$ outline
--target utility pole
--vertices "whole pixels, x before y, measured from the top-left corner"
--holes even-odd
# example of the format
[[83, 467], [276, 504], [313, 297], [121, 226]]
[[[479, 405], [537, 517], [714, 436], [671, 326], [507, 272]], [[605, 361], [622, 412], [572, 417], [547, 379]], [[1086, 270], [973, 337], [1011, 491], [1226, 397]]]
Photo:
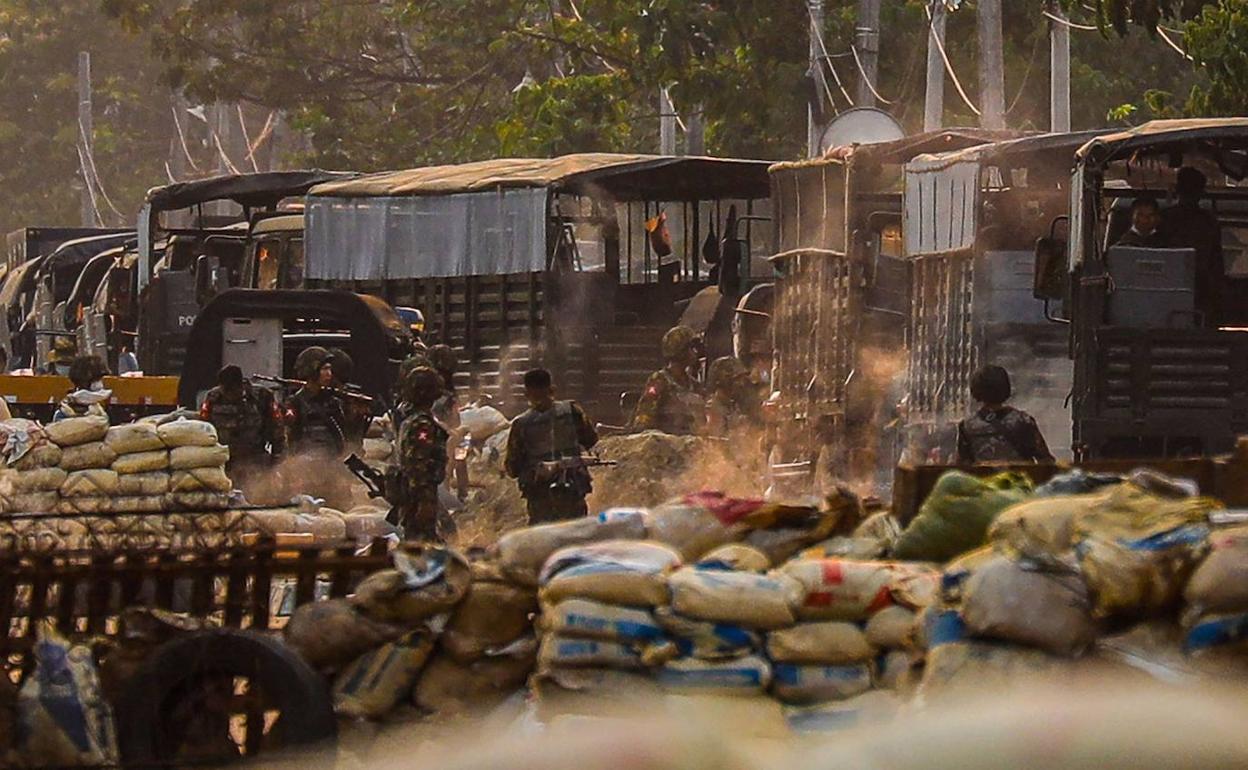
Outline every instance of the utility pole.
[[859, 0], [856, 34], [856, 51], [861, 64], [861, 68], [857, 99], [857, 106], [873, 107], [877, 104], [873, 90], [878, 82], [878, 68], [880, 29], [880, 0]]
[[825, 18], [823, 0], [808, 0], [807, 6], [809, 19], [809, 74], [812, 80], [813, 90], [808, 106], [808, 157], [818, 157], [821, 153], [822, 125], [823, 108], [822, 101], [826, 88], [821, 39]]
[[93, 150], [93, 102], [90, 52], [83, 51], [78, 53], [78, 76], [77, 145], [81, 154], [80, 162], [83, 187], [81, 195], [81, 222], [84, 227], [91, 227], [102, 223], [98, 220], [93, 190], [94, 181], [90, 166]]
[[940, 47], [945, 43], [946, 12], [943, 0], [930, 0], [928, 9], [931, 16], [928, 38], [926, 85], [924, 120], [924, 131], [934, 131], [943, 127], [945, 71]]
[[661, 155], [671, 156], [676, 154], [676, 142], [677, 116], [667, 88], [661, 87], [659, 91], [660, 131], [660, 146], [659, 151]]
[[990, 129], [1005, 129], [1003, 38], [1002, 23], [1002, 0], [978, 0], [979, 73], [982, 127]]
[[694, 106], [687, 119], [685, 154], [692, 156], [702, 156], [706, 154], [705, 143], [705, 130], [704, 105], [700, 103]]
[[[1051, 132], [1069, 132], [1071, 127], [1070, 78], [1070, 29], [1066, 24], [1050, 19], [1050, 39], [1051, 73], [1050, 90]], [[1052, 1], [1049, 5], [1050, 13], [1065, 21], [1059, 4]]]

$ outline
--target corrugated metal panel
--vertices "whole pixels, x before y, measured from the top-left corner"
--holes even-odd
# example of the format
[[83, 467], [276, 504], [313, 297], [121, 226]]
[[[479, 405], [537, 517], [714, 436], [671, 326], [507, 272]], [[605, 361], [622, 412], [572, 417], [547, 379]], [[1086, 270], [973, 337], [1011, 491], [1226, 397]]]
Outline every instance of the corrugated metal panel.
[[924, 166], [912, 164], [907, 166], [905, 177], [904, 247], [907, 256], [949, 253], [968, 249], [973, 245], [977, 226], [980, 165], [973, 163], [958, 163], [936, 170], [927, 170]]
[[851, 273], [849, 261], [843, 254], [813, 251], [799, 251], [786, 257], [786, 278], [778, 283], [773, 326], [778, 351], [775, 387], [781, 394], [781, 412], [787, 419], [803, 419], [813, 412], [822, 415], [842, 413], [844, 409], [845, 383], [852, 367], [853, 343], [851, 332]]
[[914, 272], [910, 358], [908, 370], [908, 401], [911, 416], [920, 420], [961, 414], [969, 408], [970, 379], [978, 365], [978, 353], [974, 335], [973, 314], [974, 261], [968, 256], [951, 257], [923, 257], [914, 262]]

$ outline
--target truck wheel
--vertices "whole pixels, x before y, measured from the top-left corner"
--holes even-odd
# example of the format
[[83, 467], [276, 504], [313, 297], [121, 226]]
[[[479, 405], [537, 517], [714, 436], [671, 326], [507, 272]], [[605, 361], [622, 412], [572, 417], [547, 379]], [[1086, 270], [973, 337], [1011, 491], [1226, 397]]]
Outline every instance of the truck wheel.
[[217, 628], [179, 638], [162, 645], [124, 686], [116, 711], [119, 752], [124, 766], [168, 766], [195, 763], [217, 764], [324, 742], [320, 749], [330, 748], [337, 733], [331, 698], [325, 681], [299, 656], [272, 638], [254, 632]]

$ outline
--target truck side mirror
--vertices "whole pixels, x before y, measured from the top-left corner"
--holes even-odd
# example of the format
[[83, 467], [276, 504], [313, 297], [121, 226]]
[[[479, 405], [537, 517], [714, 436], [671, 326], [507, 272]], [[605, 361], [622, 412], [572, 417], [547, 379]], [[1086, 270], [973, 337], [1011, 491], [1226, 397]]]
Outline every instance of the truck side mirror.
[[216, 259], [208, 255], [201, 255], [196, 260], [194, 272], [195, 296], [197, 305], [204, 306], [219, 292], [215, 280], [218, 266]]
[[1047, 300], [1059, 300], [1063, 298], [1066, 278], [1066, 243], [1053, 237], [1042, 237], [1036, 240], [1034, 255], [1033, 295], [1036, 299]]

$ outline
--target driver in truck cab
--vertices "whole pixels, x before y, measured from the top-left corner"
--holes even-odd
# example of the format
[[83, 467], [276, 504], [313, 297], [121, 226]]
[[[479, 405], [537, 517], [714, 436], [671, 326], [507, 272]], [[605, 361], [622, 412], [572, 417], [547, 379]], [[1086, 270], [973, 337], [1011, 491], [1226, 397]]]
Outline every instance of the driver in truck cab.
[[998, 462], [1029, 462], [1044, 463], [1053, 462], [1054, 458], [1034, 418], [1028, 413], [1005, 404], [1011, 395], [1011, 382], [1007, 371], [1003, 367], [990, 365], [977, 370], [971, 381], [971, 396], [980, 403], [979, 411], [959, 422], [957, 431], [958, 463], [963, 464]]

